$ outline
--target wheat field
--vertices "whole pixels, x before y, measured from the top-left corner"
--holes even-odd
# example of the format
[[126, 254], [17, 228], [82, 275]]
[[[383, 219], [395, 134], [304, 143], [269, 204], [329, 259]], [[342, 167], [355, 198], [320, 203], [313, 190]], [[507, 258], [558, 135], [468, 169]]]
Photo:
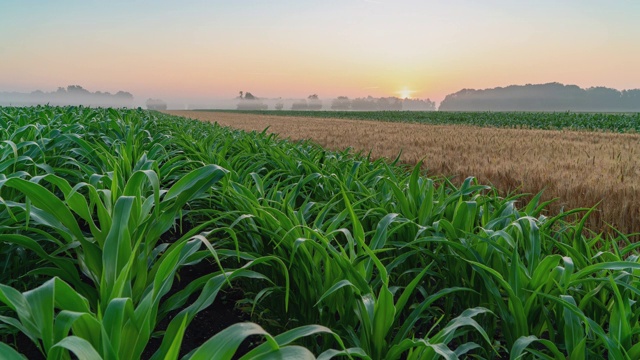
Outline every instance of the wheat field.
[[309, 139], [329, 149], [344, 149], [348, 147], [379, 157], [396, 158], [401, 152], [401, 161], [412, 166], [422, 160], [426, 171], [431, 176], [454, 177], [454, 181], [462, 181], [465, 177], [473, 176], [502, 190], [505, 194], [515, 191], [534, 194], [544, 190], [544, 199], [558, 198], [550, 208], [553, 212], [580, 207], [597, 207], [588, 220], [588, 227], [596, 231], [610, 231], [609, 224], [626, 233], [640, 232], [640, 169], [637, 155], [640, 151], [640, 135], [594, 132], [488, 128], [456, 125], [433, 125], [386, 123], [387, 122], [301, 117], [287, 117], [219, 112], [185, 111], [166, 111], [171, 114], [201, 120], [250, 131], [261, 131], [268, 127], [267, 131], [294, 140]]

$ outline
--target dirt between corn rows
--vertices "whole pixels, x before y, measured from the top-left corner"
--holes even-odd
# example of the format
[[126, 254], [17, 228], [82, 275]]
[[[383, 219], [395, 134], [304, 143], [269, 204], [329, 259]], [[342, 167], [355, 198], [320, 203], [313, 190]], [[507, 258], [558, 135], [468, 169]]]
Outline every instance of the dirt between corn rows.
[[544, 189], [545, 198], [559, 198], [550, 208], [550, 213], [578, 207], [591, 207], [600, 202], [596, 211], [590, 218], [587, 226], [596, 231], [607, 231], [609, 222], [625, 233], [640, 232], [640, 141], [640, 134], [488, 128], [460, 125], [434, 125], [303, 117], [274, 116], [220, 112], [182, 111], [166, 111], [171, 114], [251, 131], [261, 131], [268, 127], [268, 132], [293, 140], [309, 139], [326, 148], [336, 150], [349, 147], [378, 157], [395, 158], [402, 150], [401, 161], [412, 165], [424, 158], [424, 167], [430, 177], [453, 176], [460, 180], [472, 175], [483, 183], [492, 184], [505, 194], [513, 190], [534, 194]]

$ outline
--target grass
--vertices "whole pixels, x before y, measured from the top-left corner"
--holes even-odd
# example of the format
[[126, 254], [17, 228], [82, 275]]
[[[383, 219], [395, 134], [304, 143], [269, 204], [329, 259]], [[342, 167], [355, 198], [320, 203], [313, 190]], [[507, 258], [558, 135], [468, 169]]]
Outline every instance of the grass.
[[[152, 336], [163, 339], [152, 359], [176, 359], [194, 316], [211, 305], [221, 290], [230, 285], [243, 289], [242, 305], [255, 322], [233, 325], [212, 337], [183, 358], [232, 358], [243, 339], [256, 334], [265, 340], [241, 358], [304, 358], [425, 359], [470, 357], [492, 359], [511, 357], [634, 359], [640, 357], [640, 313], [636, 305], [640, 295], [638, 246], [623, 235], [596, 235], [584, 229], [589, 209], [575, 209], [554, 217], [545, 216], [546, 203], [538, 195], [523, 203], [518, 196], [500, 197], [497, 190], [470, 178], [458, 183], [423, 176], [420, 165], [410, 168], [344, 151], [329, 151], [308, 142], [290, 142], [264, 132], [245, 132], [193, 120], [138, 110], [36, 107], [0, 109], [4, 142], [1, 147], [8, 169], [0, 180], [0, 233], [2, 264], [13, 273], [0, 276], [0, 310], [4, 333], [23, 332], [47, 358], [138, 359]], [[213, 268], [177, 292], [170, 293], [178, 270], [210, 260]], [[20, 350], [10, 344], [0, 344], [4, 356], [18, 359]], [[169, 319], [167, 329], [157, 334], [157, 323]], [[572, 213], [581, 215], [578, 222], [568, 221]], [[160, 240], [171, 232], [171, 242]]]

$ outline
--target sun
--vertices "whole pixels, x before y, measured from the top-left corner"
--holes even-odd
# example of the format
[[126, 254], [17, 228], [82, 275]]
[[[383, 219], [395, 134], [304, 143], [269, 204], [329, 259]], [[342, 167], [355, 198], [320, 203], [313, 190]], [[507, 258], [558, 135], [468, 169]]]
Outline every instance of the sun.
[[401, 99], [411, 98], [411, 96], [415, 91], [407, 89], [408, 88], [403, 88], [403, 89], [397, 92], [397, 94], [399, 94]]

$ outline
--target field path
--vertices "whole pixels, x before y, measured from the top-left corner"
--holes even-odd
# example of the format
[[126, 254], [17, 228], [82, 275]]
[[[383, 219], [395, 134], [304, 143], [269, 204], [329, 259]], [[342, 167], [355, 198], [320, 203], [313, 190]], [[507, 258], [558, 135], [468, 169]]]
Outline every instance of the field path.
[[268, 127], [268, 131], [293, 140], [310, 139], [326, 148], [336, 150], [350, 147], [358, 151], [371, 152], [374, 157], [394, 158], [402, 151], [401, 161], [412, 165], [424, 158], [424, 166], [430, 176], [456, 176], [460, 180], [472, 175], [485, 183], [490, 183], [503, 191], [519, 190], [519, 192], [536, 193], [545, 188], [545, 198], [560, 198], [552, 209], [583, 207], [590, 207], [601, 201], [599, 209], [591, 218], [590, 227], [599, 230], [606, 229], [605, 222], [612, 223], [625, 232], [640, 232], [640, 135], [593, 132], [486, 128], [461, 125], [433, 125], [321, 118], [258, 115], [222, 112], [186, 111], [166, 111], [166, 113], [204, 121], [216, 122], [222, 125], [250, 131], [261, 131]]

